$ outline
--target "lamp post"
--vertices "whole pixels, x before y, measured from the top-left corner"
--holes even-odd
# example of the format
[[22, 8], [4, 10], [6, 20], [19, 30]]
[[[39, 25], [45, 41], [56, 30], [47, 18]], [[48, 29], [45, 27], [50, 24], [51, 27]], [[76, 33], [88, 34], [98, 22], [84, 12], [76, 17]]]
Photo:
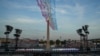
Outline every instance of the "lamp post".
[[20, 29], [15, 29], [15, 31], [16, 31], [14, 35], [15, 37], [15, 49], [18, 49], [18, 42], [20, 35], [22, 32], [22, 30]]
[[9, 34], [12, 32], [13, 28], [12, 26], [8, 25], [6, 25], [6, 32], [3, 33], [7, 36], [6, 37], [5, 47], [5, 51], [9, 51], [8, 45], [9, 43], [8, 39], [9, 41]]

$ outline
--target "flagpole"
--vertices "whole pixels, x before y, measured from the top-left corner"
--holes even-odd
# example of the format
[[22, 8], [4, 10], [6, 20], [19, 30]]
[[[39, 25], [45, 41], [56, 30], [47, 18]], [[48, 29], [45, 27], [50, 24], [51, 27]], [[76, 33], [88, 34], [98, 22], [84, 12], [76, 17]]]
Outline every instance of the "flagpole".
[[49, 37], [50, 39], [50, 34], [49, 23], [49, 19], [47, 19], [47, 39], [46, 50], [49, 50], [50, 48], [50, 42]]

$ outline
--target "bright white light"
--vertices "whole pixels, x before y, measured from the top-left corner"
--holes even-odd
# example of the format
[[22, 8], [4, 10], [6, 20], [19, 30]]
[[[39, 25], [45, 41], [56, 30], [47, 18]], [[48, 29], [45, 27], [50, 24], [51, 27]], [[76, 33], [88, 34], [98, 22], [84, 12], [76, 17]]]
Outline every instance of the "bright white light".
[[54, 49], [51, 50], [55, 51], [78, 51], [80, 49], [74, 48], [58, 48]]

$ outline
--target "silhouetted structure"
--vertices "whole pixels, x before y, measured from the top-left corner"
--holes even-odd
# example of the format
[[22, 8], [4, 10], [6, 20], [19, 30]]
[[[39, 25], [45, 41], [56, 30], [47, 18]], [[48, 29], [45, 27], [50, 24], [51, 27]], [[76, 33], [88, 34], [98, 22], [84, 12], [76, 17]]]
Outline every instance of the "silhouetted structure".
[[88, 44], [88, 33], [89, 35], [88, 27], [90, 26], [86, 25], [83, 25], [85, 26], [82, 26], [83, 31], [85, 32], [85, 36], [86, 48], [87, 51], [91, 49], [89, 47]]
[[22, 32], [22, 30], [20, 29], [15, 29], [16, 33], [14, 34], [15, 38], [15, 49], [18, 49], [18, 42], [20, 35]]
[[82, 32], [82, 29], [78, 29], [77, 32], [80, 36], [80, 50], [83, 50], [83, 46], [82, 42], [85, 36]]
[[4, 33], [6, 36], [5, 48], [5, 51], [9, 51], [8, 45], [9, 43], [8, 38], [9, 40], [9, 34], [12, 32], [13, 28], [12, 26], [8, 25], [6, 25], [6, 32]]
[[[85, 25], [81, 27], [83, 28], [81, 29], [78, 29], [77, 32], [80, 36], [80, 43], [81, 41], [80, 45], [80, 49], [82, 47], [83, 49], [83, 46], [82, 41], [84, 44], [84, 46], [88, 52], [90, 49], [88, 45], [88, 33], [89, 35], [88, 27], [90, 26], [86, 25]], [[83, 30], [85, 34], [82, 33], [82, 30]]]

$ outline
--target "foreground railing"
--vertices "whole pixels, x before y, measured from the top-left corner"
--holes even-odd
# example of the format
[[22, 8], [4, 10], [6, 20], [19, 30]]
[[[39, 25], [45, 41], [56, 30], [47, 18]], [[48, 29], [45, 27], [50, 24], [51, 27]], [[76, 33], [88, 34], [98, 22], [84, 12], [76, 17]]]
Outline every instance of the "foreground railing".
[[89, 52], [85, 51], [12, 51], [8, 52], [0, 52], [0, 56], [100, 56], [100, 51], [87, 51]]

